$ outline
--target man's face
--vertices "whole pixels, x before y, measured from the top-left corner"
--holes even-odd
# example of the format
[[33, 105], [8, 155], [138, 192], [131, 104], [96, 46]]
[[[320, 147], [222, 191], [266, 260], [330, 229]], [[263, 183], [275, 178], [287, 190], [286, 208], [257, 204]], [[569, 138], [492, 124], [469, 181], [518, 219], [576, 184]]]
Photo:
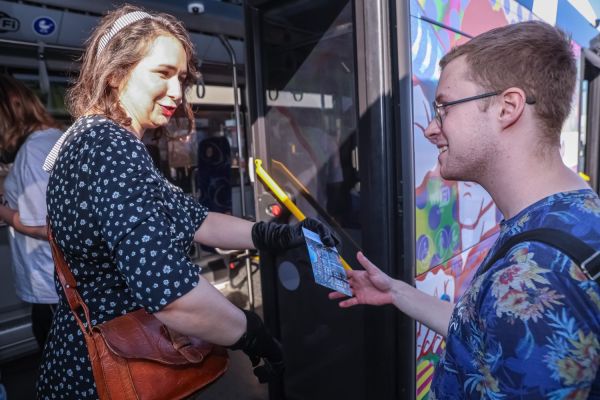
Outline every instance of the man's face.
[[[482, 102], [490, 100], [475, 100], [445, 107], [439, 111], [443, 114], [441, 127], [434, 117], [425, 131], [425, 137], [439, 149], [438, 161], [442, 178], [452, 180], [463, 180], [481, 182], [481, 177], [489, 171], [494, 153], [492, 116], [490, 112], [491, 106], [484, 110]], [[436, 93], [436, 103], [442, 103], [449, 102], [485, 93], [487, 91], [468, 79], [468, 66], [463, 56], [452, 61], [443, 69]]]

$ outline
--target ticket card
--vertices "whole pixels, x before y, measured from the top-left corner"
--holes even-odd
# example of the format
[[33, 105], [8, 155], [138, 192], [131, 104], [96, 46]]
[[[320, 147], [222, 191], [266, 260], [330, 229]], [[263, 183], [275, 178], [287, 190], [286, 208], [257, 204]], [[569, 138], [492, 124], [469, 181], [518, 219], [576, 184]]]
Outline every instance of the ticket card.
[[335, 247], [327, 247], [322, 243], [318, 234], [303, 227], [303, 232], [307, 246], [309, 257], [312, 267], [313, 273], [316, 283], [352, 297], [352, 292], [347, 277], [346, 272], [341, 263], [339, 255]]

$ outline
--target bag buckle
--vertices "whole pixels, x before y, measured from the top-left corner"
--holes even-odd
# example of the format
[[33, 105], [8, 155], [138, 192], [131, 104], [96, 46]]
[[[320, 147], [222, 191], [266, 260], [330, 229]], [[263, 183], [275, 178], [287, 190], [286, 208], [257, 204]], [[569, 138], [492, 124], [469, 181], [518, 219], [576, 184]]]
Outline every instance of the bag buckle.
[[[597, 270], [593, 276], [592, 275], [593, 271], [588, 270], [588, 264], [596, 262], [600, 255], [600, 251], [597, 251], [591, 256], [583, 262], [582, 262], [580, 266], [584, 273], [590, 280], [597, 281], [600, 277], [600, 268], [597, 268]], [[595, 264], [596, 266], [599, 264]]]

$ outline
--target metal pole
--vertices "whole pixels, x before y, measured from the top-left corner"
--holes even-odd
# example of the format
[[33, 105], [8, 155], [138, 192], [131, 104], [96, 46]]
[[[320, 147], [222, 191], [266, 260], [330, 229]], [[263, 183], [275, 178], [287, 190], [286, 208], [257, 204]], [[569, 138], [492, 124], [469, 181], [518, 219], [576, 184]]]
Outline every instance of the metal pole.
[[[246, 217], [245, 188], [244, 174], [245, 168], [244, 166], [245, 162], [243, 152], [241, 126], [241, 114], [238, 93], [237, 68], [237, 63], [234, 50], [226, 37], [222, 33], [218, 37], [228, 53], [230, 57], [233, 71], [234, 107], [236, 122], [236, 130], [238, 145], [238, 167], [240, 183], [240, 193], [242, 217]], [[245, 264], [246, 268], [249, 302], [250, 308], [254, 310], [254, 298], [250, 256], [249, 251], [245, 251]]]

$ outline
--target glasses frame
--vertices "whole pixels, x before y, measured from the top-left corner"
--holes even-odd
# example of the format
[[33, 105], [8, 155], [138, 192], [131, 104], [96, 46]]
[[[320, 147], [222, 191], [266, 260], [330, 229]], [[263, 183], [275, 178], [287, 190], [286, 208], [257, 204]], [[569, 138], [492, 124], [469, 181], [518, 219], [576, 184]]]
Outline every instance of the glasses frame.
[[[490, 92], [468, 97], [452, 101], [445, 102], [439, 103], [434, 100], [432, 103], [434, 114], [433, 116], [437, 123], [441, 129], [443, 125], [443, 116], [439, 113], [439, 109], [444, 109], [450, 106], [466, 102], [477, 100], [494, 96], [501, 94], [504, 91], [500, 90]], [[531, 96], [526, 96], [526, 104], [532, 105], [536, 103], [535, 97]]]
[[498, 91], [489, 92], [456, 100], [452, 101], [438, 103], [435, 99], [432, 103], [434, 114], [433, 116], [437, 123], [440, 128], [443, 126], [443, 118], [439, 111], [440, 109], [444, 109], [450, 106], [467, 102], [477, 100], [494, 96], [499, 95], [503, 91], [497, 90]]

